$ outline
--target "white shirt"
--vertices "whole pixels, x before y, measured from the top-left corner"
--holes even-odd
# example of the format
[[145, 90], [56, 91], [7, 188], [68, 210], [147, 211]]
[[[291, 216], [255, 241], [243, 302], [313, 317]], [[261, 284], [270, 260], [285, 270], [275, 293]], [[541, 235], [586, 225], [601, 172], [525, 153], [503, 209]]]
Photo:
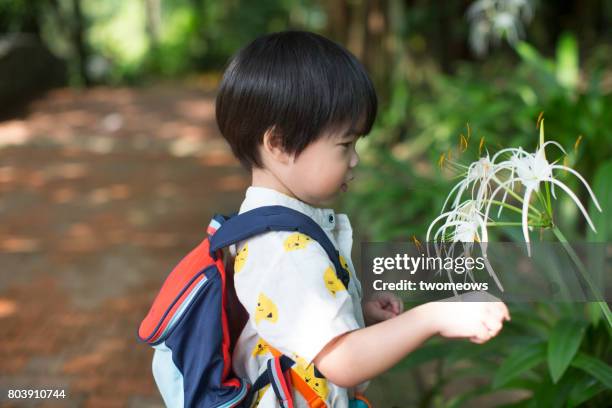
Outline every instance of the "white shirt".
[[[319, 224], [341, 255], [341, 263], [348, 267], [350, 274], [348, 291], [336, 277], [333, 264], [324, 250], [317, 242], [298, 232], [271, 231], [238, 243], [231, 251], [236, 254], [234, 279], [237, 296], [249, 314], [249, 318], [235, 346], [232, 362], [235, 373], [253, 383], [265, 369], [267, 361], [275, 351], [282, 353], [297, 361], [292, 369], [301, 376], [330, 407], [348, 407], [348, 399], [352, 398], [355, 390], [339, 387], [315, 373], [312, 361], [325, 345], [339, 335], [365, 326], [361, 306], [361, 287], [350, 258], [352, 243], [352, 230], [348, 217], [344, 214], [335, 214], [332, 209], [317, 208], [272, 189], [252, 186], [247, 189], [245, 199], [240, 208], [241, 213], [263, 206], [280, 205], [302, 212]], [[262, 408], [275, 408], [280, 406], [271, 387], [267, 386], [260, 391], [253, 405]], [[295, 388], [293, 394], [295, 408], [309, 407]], [[368, 381], [355, 388], [362, 393], [367, 387]]]

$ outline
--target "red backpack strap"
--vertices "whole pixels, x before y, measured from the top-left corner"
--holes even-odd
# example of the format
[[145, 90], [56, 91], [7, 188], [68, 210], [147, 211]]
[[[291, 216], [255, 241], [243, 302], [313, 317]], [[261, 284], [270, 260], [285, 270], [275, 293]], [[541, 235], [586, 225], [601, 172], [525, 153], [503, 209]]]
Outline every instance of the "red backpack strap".
[[277, 351], [273, 353], [274, 357], [268, 360], [266, 369], [257, 379], [253, 385], [252, 392], [256, 392], [268, 384], [272, 384], [272, 388], [282, 408], [292, 406], [288, 404], [293, 404], [291, 390], [295, 388], [306, 402], [309, 408], [327, 408], [327, 404], [306, 382], [301, 376], [290, 368], [296, 363], [292, 359]]
[[294, 406], [291, 390], [291, 382], [283, 372], [281, 364], [281, 357], [275, 357], [267, 360], [267, 374], [271, 385], [282, 408], [293, 408]]

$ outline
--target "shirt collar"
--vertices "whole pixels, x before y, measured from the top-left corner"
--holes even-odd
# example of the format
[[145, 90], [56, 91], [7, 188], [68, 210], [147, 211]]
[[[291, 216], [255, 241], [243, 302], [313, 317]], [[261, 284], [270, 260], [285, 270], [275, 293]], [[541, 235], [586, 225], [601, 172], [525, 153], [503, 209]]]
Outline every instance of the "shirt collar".
[[239, 212], [242, 213], [259, 207], [271, 205], [281, 205], [298, 211], [310, 217], [321, 226], [324, 230], [332, 230], [336, 227], [337, 217], [333, 209], [329, 208], [320, 208], [314, 207], [302, 201], [270, 188], [255, 186], [251, 186], [247, 188], [244, 201], [243, 201]]

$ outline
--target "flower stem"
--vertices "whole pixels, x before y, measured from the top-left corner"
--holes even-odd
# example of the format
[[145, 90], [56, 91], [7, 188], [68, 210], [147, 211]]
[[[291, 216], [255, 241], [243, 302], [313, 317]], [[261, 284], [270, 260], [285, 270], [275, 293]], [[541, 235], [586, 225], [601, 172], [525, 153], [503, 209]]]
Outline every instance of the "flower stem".
[[489, 222], [488, 221], [487, 226], [519, 226], [523, 224], [519, 222], [518, 222]]
[[591, 291], [596, 298], [596, 303], [598, 303], [607, 320], [610, 327], [612, 327], [612, 313], [609, 308], [606, 301], [602, 299], [602, 297], [598, 290], [592, 282], [587, 273], [584, 266], [567, 240], [560, 230], [555, 225], [552, 229], [555, 235], [577, 267], [584, 280], [586, 281]]
[[[506, 186], [502, 186], [509, 194], [520, 202], [522, 203], [524, 201], [522, 197], [521, 197], [511, 189]], [[493, 180], [500, 185], [502, 185], [502, 183], [497, 177], [493, 176]], [[529, 204], [530, 208], [537, 213], [539, 213], [539, 210], [535, 207], [533, 205]]]
[[536, 194], [545, 211], [547, 215], [549, 213], [549, 209], [545, 198], [539, 190], [536, 190]]
[[546, 201], [547, 206], [546, 207], [548, 211], [548, 213], [551, 219], [552, 219], [552, 213], [551, 194], [550, 182], [545, 182], [546, 193], [547, 203]]
[[[522, 226], [522, 222], [491, 222], [487, 223], [487, 226], [493, 226], [491, 227], [500, 226]], [[530, 222], [529, 226], [536, 227], [543, 227], [544, 225], [537, 223], [531, 224]]]
[[[493, 204], [500, 206], [502, 206], [511, 210], [518, 213], [518, 214], [522, 214], [522, 210], [519, 208], [510, 204], [505, 203], [500, 201], [494, 200], [487, 200]], [[539, 216], [539, 213], [535, 214], [532, 213], [531, 215], [535, 216]]]

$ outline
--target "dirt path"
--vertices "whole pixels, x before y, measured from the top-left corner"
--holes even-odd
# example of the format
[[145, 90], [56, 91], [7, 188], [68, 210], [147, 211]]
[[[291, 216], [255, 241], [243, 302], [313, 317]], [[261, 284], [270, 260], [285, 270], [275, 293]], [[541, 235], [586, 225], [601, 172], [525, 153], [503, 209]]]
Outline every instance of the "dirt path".
[[[31, 105], [29, 113], [22, 119], [0, 122], [0, 320], [0, 406], [149, 407], [163, 406], [150, 373], [152, 349], [136, 343], [136, 330], [160, 284], [175, 263], [202, 239], [208, 220], [214, 212], [228, 212], [238, 206], [248, 180], [217, 133], [214, 118], [214, 94], [191, 87], [171, 84], [141, 89], [95, 89], [82, 92], [71, 90], [54, 91]], [[60, 401], [8, 401], [6, 389], [64, 389], [68, 398]]]

